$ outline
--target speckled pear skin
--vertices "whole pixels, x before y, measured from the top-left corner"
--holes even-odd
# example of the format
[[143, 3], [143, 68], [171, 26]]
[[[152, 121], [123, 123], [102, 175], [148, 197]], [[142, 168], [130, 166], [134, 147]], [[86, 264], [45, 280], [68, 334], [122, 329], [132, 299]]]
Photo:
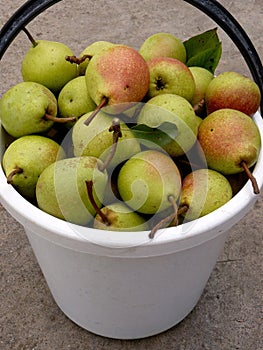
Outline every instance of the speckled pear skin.
[[147, 62], [148, 61], [153, 58], [166, 56], [167, 57], [176, 58], [185, 64], [186, 58], [186, 50], [184, 45], [182, 41], [176, 36], [170, 33], [163, 32], [159, 32], [147, 37], [140, 47], [139, 52], [144, 58]]
[[195, 91], [195, 83], [194, 78], [190, 70], [184, 63], [177, 59], [168, 57], [158, 57], [147, 61], [149, 67], [150, 75], [150, 83], [149, 90], [147, 94], [148, 99], [158, 95], [168, 93], [172, 93], [183, 97], [189, 101], [191, 101], [194, 95]]
[[19, 193], [29, 199], [35, 199], [35, 189], [37, 181], [40, 175], [45, 168], [56, 161], [65, 157], [64, 150], [53, 140], [43, 136], [37, 135], [27, 135], [29, 136], [24, 136], [17, 139], [11, 143], [5, 152], [2, 160], [5, 173], [7, 177], [16, 167], [21, 168], [22, 172], [13, 176], [11, 184], [16, 188]]
[[260, 105], [261, 96], [260, 89], [254, 81], [247, 77], [237, 72], [230, 71], [228, 72], [224, 72], [215, 77], [209, 84], [207, 89], [205, 98], [206, 102], [207, 112], [209, 114], [219, 109], [228, 108], [235, 109], [240, 111], [248, 115], [252, 116], [258, 109]]
[[[103, 50], [114, 45], [116, 45], [115, 44], [108, 41], [101, 40], [93, 42], [89, 45], [83, 50], [79, 56], [80, 56], [80, 58], [86, 55], [91, 56], [93, 57], [94, 55]], [[79, 64], [78, 69], [79, 75], [84, 76], [85, 76], [86, 69], [89, 63], [91, 58], [86, 58], [84, 61]]]
[[52, 126], [54, 122], [44, 118], [46, 113], [56, 117], [57, 113], [57, 101], [53, 93], [47, 88], [41, 84], [33, 82], [21, 82], [15, 85], [14, 85], [6, 92], [4, 94], [0, 100], [0, 117], [2, 125], [10, 135], [16, 138], [30, 134], [40, 133], [49, 130]]
[[42, 84], [48, 88], [54, 93], [57, 94], [66, 83], [78, 75], [78, 69], [76, 64], [72, 64], [65, 59], [66, 56], [72, 56], [73, 54], [72, 50], [66, 45], [60, 42], [44, 40], [37, 40], [35, 45], [31, 46], [24, 57], [22, 63], [21, 72], [24, 81], [33, 81]]
[[125, 45], [114, 45], [98, 53], [93, 56], [89, 63], [85, 73], [87, 88], [90, 95], [97, 105], [106, 97], [108, 100], [108, 104], [115, 104], [129, 102], [139, 102], [143, 99], [147, 92], [149, 87], [149, 70], [146, 62], [140, 54], [134, 49]]
[[239, 111], [231, 109], [222, 109], [214, 112], [207, 116], [200, 124], [198, 134], [198, 140], [204, 152], [209, 169], [210, 168], [218, 171], [225, 175], [235, 174], [243, 171], [241, 164], [242, 161], [246, 162], [248, 167], [252, 166], [256, 163], [259, 153], [261, 145], [261, 140], [258, 128], [251, 117]]
[[86, 181], [92, 180], [94, 184], [93, 189], [93, 194], [96, 204], [100, 206], [103, 199], [104, 191], [107, 183], [108, 177], [106, 170], [100, 171], [97, 166], [103, 163], [95, 157], [75, 157], [61, 160], [47, 167], [41, 174], [38, 180], [36, 188], [36, 197], [39, 208], [48, 213], [58, 218], [63, 219], [69, 222], [81, 225], [87, 225], [92, 219], [96, 213], [94, 208], [89, 199], [88, 192], [86, 186]]
[[171, 204], [168, 198], [171, 194], [176, 201], [180, 194], [181, 188], [181, 177], [178, 168], [171, 158], [166, 154], [162, 152], [154, 150], [147, 150], [139, 153], [131, 158], [124, 164], [119, 173], [117, 182], [120, 195], [127, 205], [139, 213], [150, 214], [154, 214], [162, 211], [168, 208]]
[[188, 208], [187, 212], [183, 215], [189, 220], [193, 220], [208, 214], [213, 211], [217, 209], [229, 201], [232, 197], [232, 188], [227, 178], [220, 173], [216, 171], [209, 169], [200, 169], [194, 171], [190, 173], [183, 179], [182, 186], [182, 191], [180, 199], [180, 206], [186, 205]]

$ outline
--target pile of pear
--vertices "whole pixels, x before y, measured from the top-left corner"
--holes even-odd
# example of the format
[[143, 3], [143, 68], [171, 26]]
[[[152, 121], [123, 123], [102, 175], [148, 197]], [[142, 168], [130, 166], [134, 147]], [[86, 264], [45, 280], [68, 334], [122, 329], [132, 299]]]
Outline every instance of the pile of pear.
[[157, 33], [147, 37], [138, 50], [124, 44], [99, 41], [89, 44], [78, 57], [63, 43], [45, 40], [34, 40], [29, 32], [25, 30], [32, 43], [22, 62], [21, 70], [22, 80], [3, 94], [0, 101], [0, 121], [9, 141], [4, 152], [2, 164], [8, 183], [17, 190], [19, 194], [48, 214], [74, 224], [106, 230], [121, 231], [150, 231], [150, 238], [160, 228], [177, 225], [207, 215], [229, 201], [250, 178], [252, 191], [258, 195], [259, 189], [251, 171], [256, 164], [261, 146], [260, 132], [252, 117], [259, 107], [261, 98], [259, 89], [255, 82], [237, 72], [224, 72], [217, 75], [202, 66], [187, 66], [187, 53], [182, 40], [170, 33]]

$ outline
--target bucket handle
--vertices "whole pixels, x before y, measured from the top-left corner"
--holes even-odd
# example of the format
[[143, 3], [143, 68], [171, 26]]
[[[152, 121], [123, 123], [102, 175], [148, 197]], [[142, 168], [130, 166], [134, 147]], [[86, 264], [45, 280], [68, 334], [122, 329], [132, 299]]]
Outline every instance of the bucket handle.
[[[207, 15], [212, 19], [227, 33], [239, 50], [246, 62], [253, 78], [259, 87], [262, 97], [260, 107], [262, 116], [263, 114], [263, 67], [259, 56], [249, 37], [236, 19], [216, 0], [183, 0], [197, 8]], [[0, 60], [10, 44], [15, 38], [23, 26], [27, 25], [30, 21], [45, 10], [61, 0], [29, 0], [14, 13], [2, 28], [0, 32]]]

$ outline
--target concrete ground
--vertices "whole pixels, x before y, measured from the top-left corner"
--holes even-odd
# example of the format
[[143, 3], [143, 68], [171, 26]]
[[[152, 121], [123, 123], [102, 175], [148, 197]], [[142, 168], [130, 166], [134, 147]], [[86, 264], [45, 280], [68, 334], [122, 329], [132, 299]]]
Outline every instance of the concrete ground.
[[[0, 246], [1, 283], [0, 288], [0, 348], [4, 350], [15, 350], [118, 349], [128, 349], [229, 350], [258, 350], [263, 348], [262, 310], [263, 302], [262, 296], [263, 282], [262, 255], [263, 195], [259, 195], [258, 200], [252, 211], [230, 230], [227, 241], [198, 304], [190, 314], [180, 323], [164, 333], [146, 339], [130, 341], [108, 339], [93, 334], [77, 326], [66, 317], [54, 302], [23, 229], [7, 212], [4, 208], [0, 206]], [[216, 26], [208, 17], [193, 7], [179, 0], [158, 1], [140, 0], [120, 2], [116, 0], [104, 1], [65, 0], [55, 5], [31, 22], [28, 27], [37, 38], [61, 41], [70, 45], [77, 55], [90, 43], [96, 40], [113, 40], [137, 47], [150, 34], [160, 31], [171, 32], [184, 39]], [[261, 0], [248, 1], [244, 0], [235, 1], [221, 0], [220, 2], [234, 15], [247, 32], [263, 59], [263, 8]], [[20, 65], [22, 58], [29, 46], [25, 35], [20, 33], [1, 61], [1, 75], [0, 94], [21, 80]], [[217, 72], [233, 70], [249, 75], [245, 62], [231, 40], [219, 28], [219, 34], [223, 44], [223, 55]], [[0, 28], [15, 11], [25, 2], [21, 0], [6, 0], [0, 2]]]

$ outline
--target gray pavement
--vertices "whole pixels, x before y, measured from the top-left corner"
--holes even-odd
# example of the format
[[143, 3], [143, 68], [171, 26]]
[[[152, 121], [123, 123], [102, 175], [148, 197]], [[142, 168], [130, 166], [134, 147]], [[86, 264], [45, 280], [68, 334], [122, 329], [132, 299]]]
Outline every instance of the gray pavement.
[[[127, 349], [230, 350], [258, 350], [263, 348], [262, 309], [263, 272], [262, 265], [263, 195], [260, 195], [258, 201], [251, 212], [230, 230], [225, 247], [218, 260], [200, 300], [194, 310], [179, 324], [164, 333], [145, 339], [130, 341], [108, 339], [93, 334], [77, 326], [66, 317], [54, 302], [22, 227], [0, 205], [0, 265], [1, 271], [0, 298], [0, 348], [4, 350], [15, 350], [118, 349]], [[113, 40], [137, 47], [149, 34], [160, 31], [169, 31], [184, 39], [217, 25], [200, 11], [179, 0], [158, 1], [140, 0], [119, 2], [115, 0], [103, 1], [65, 0], [55, 5], [36, 18], [28, 27], [38, 38], [65, 42], [78, 54], [90, 43], [96, 40]], [[259, 54], [263, 59], [263, 11], [262, 0], [249, 1], [245, 0], [232, 1], [221, 0], [222, 4], [234, 15], [244, 28], [253, 42]], [[1, 77], [0, 94], [21, 80], [20, 68], [21, 60], [29, 45], [25, 35], [21, 32], [6, 53], [1, 63], [0, 70]], [[217, 71], [234, 70], [249, 75], [248, 68], [236, 47], [220, 28], [219, 34], [223, 44], [223, 55]], [[2, 0], [0, 4], [0, 27], [4, 24], [11, 14], [25, 2], [20, 0]]]

